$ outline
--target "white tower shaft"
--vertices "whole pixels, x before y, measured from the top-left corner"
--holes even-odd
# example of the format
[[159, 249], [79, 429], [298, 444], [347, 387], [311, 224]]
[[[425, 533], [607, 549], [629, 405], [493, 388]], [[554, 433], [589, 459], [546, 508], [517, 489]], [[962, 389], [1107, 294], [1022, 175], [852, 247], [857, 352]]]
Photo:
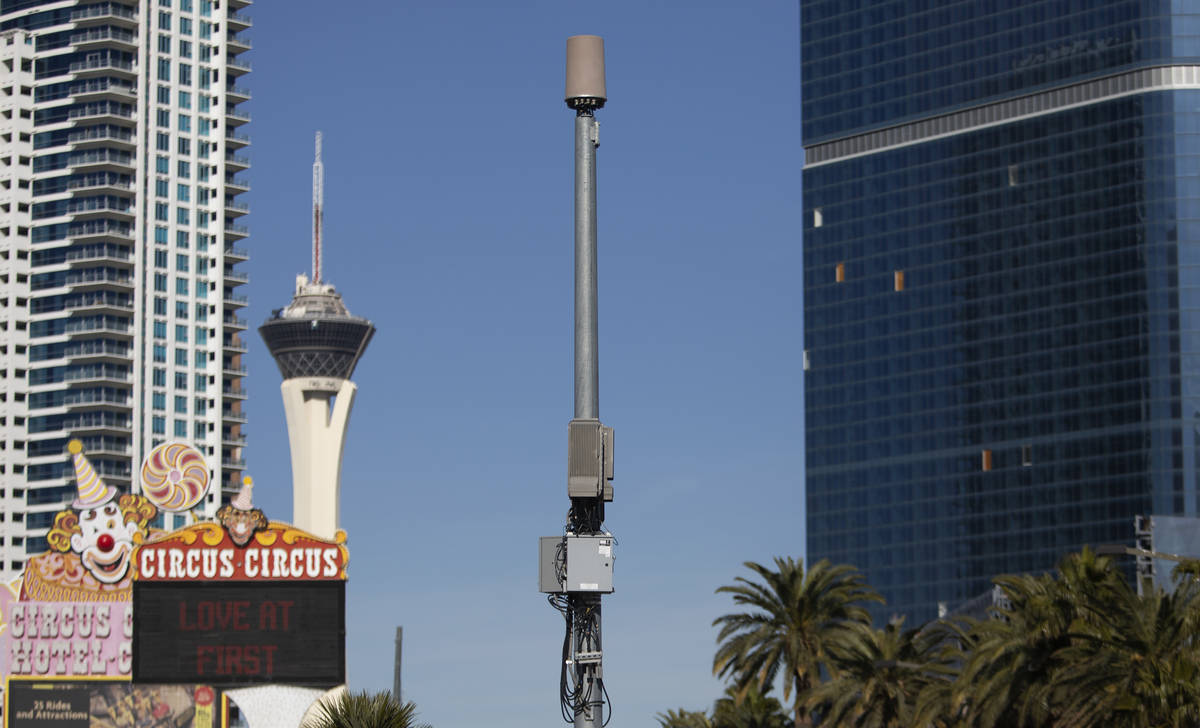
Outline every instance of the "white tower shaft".
[[281, 386], [290, 444], [293, 480], [293, 524], [325, 539], [333, 539], [339, 527], [340, 513], [340, 477], [345, 438], [357, 388], [350, 380], [322, 380], [297, 378], [284, 381]]
[[317, 130], [315, 141], [315, 159], [313, 167], [313, 283], [320, 283], [322, 275], [321, 249], [323, 233], [324, 169], [322, 159], [322, 133]]

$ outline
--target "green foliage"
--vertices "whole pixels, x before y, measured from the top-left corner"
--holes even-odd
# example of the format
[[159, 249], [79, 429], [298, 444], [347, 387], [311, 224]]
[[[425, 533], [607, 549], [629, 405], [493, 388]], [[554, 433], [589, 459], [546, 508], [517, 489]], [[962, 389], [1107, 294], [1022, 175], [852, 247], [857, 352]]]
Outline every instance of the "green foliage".
[[702, 711], [695, 712], [681, 709], [677, 710], [669, 710], [665, 713], [660, 713], [656, 716], [661, 728], [714, 728], [708, 716]]
[[790, 720], [781, 703], [773, 697], [765, 695], [753, 687], [749, 688], [743, 698], [739, 699], [734, 688], [730, 686], [724, 696], [714, 703], [711, 717], [703, 711], [670, 710], [657, 716], [661, 728], [787, 728]]
[[388, 692], [382, 692], [371, 695], [366, 692], [352, 693], [347, 691], [337, 699], [320, 706], [318, 718], [306, 724], [303, 728], [431, 728], [426, 724], [416, 723], [416, 704], [409, 702], [401, 704]]
[[882, 601], [853, 567], [819, 562], [806, 571], [798, 560], [775, 558], [774, 568], [747, 562], [756, 577], [718, 588], [747, 611], [724, 615], [713, 622], [720, 627], [712, 670], [731, 682], [725, 696], [714, 703], [712, 712], [669, 711], [658, 716], [661, 728], [782, 728], [788, 723], [783, 706], [768, 693], [780, 681], [795, 724], [839, 728], [1200, 728], [1200, 603], [1200, 561], [1185, 561], [1174, 571], [1175, 589], [1139, 595], [1111, 560], [1087, 550], [1064, 558], [1055, 574], [999, 576], [994, 580], [1005, 600], [987, 620], [944, 619], [907, 631], [899, 618], [876, 630], [872, 625], [864, 604]]
[[761, 578], [759, 582], [737, 576], [735, 584], [719, 587], [716, 593], [730, 593], [736, 605], [749, 607], [750, 611], [724, 615], [713, 621], [714, 626], [719, 625], [718, 646], [713, 663], [714, 674], [731, 677], [739, 699], [744, 699], [751, 686], [766, 694], [778, 676], [782, 678], [784, 700], [792, 699], [795, 726], [807, 725], [812, 721], [802, 706], [803, 695], [820, 679], [822, 669], [831, 669], [830, 654], [840, 643], [855, 639], [854, 625], [869, 625], [870, 618], [864, 603], [882, 601], [881, 597], [865, 583], [860, 573], [851, 566], [833, 566], [824, 560], [805, 570], [801, 561], [776, 557], [774, 570], [752, 561], [744, 564]]

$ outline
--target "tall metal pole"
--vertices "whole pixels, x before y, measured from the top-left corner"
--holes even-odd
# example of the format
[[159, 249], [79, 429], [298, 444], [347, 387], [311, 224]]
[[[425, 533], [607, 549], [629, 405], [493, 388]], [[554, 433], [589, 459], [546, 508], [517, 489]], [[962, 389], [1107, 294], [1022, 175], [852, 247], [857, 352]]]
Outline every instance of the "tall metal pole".
[[403, 627], [399, 625], [396, 629], [395, 644], [393, 694], [393, 698], [399, 703], [403, 704], [402, 689], [402, 655]]
[[596, 149], [598, 145], [598, 125], [590, 108], [577, 109], [575, 123], [575, 236], [574, 353], [574, 419], [599, 420], [598, 330], [596, 176]]
[[[611, 477], [611, 431], [599, 423], [596, 171], [596, 152], [599, 142], [594, 112], [606, 103], [603, 40], [596, 36], [575, 36], [567, 40], [566, 102], [575, 112], [575, 246], [574, 417], [569, 426], [568, 469], [569, 481], [583, 473], [596, 476], [587, 478], [588, 487], [578, 490], [567, 489], [572, 502], [566, 530], [580, 538], [603, 536], [604, 502], [612, 497], [606, 481]], [[603, 682], [601, 631], [601, 593], [569, 589], [566, 602], [572, 627], [570, 656], [575, 683], [573, 724], [578, 728], [602, 728], [607, 697]], [[568, 570], [574, 568], [568, 556]]]

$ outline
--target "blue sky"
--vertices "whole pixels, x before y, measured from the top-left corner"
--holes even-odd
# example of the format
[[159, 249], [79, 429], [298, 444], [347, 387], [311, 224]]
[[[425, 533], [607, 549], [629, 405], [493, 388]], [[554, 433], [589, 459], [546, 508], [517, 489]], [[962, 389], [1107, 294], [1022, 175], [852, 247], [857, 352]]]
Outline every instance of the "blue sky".
[[[435, 727], [556, 725], [561, 620], [536, 590], [536, 538], [561, 532], [564, 519], [566, 425], [572, 414], [572, 114], [562, 102], [564, 45], [569, 34], [594, 33], [606, 38], [609, 104], [602, 112], [598, 166], [601, 419], [617, 431], [615, 496], [606, 524], [617, 535], [616, 593], [605, 599], [605, 673], [617, 725], [653, 725], [654, 713], [673, 707], [706, 708], [722, 689], [711, 673], [715, 618], [733, 605], [713, 590], [744, 572], [740, 562], [803, 554], [799, 80], [798, 3], [786, 2], [414, 2], [286, 0], [250, 6], [253, 72], [238, 83], [251, 89], [250, 250], [249, 320], [255, 326], [290, 299], [295, 275], [309, 267], [310, 175], [314, 131], [325, 132], [327, 278], [342, 291], [352, 312], [372, 319], [379, 330], [355, 375], [359, 390], [346, 447], [341, 505], [351, 553], [348, 605], [349, 681], [354, 690], [390, 688], [394, 628], [405, 626], [404, 692]], [[277, 369], [251, 330], [248, 461], [257, 503], [276, 519], [291, 517], [290, 468]]]

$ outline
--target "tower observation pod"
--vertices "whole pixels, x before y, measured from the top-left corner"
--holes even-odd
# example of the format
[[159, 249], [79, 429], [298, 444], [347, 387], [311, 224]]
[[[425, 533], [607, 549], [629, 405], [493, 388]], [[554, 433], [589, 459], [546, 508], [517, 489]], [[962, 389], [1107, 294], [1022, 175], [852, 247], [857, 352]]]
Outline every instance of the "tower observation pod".
[[314, 175], [313, 280], [302, 274], [297, 277], [294, 296], [288, 307], [278, 310], [258, 329], [283, 377], [281, 388], [290, 443], [293, 483], [293, 524], [323, 538], [333, 538], [339, 526], [340, 478], [345, 436], [357, 388], [350, 378], [376, 330], [371, 321], [351, 314], [333, 285], [320, 281], [320, 269], [323, 220], [323, 166], [321, 160], [321, 137], [318, 131]]

